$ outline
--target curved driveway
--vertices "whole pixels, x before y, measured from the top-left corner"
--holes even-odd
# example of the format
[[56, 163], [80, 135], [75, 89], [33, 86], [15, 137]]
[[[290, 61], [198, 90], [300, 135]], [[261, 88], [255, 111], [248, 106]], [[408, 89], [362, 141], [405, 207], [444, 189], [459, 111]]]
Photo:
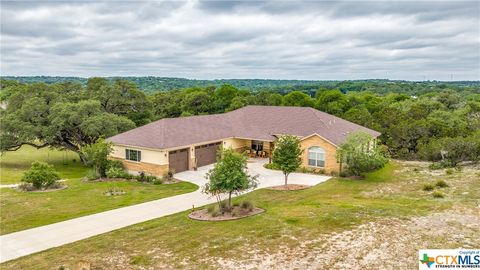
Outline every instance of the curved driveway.
[[[202, 193], [200, 187], [197, 191], [121, 208], [60, 222], [0, 236], [0, 263], [24, 256], [84, 239], [131, 225], [184, 211], [192, 208], [192, 206], [199, 207], [216, 201]], [[259, 176], [259, 188], [283, 184], [283, 174], [278, 171], [268, 170], [262, 167], [267, 159], [256, 159], [247, 164], [250, 174]], [[201, 186], [206, 183], [205, 174], [214, 165], [209, 165], [200, 168], [196, 171], [187, 171], [175, 174], [175, 178], [194, 183]], [[331, 177], [307, 174], [293, 173], [289, 177], [289, 183], [296, 184], [316, 185], [329, 179]]]

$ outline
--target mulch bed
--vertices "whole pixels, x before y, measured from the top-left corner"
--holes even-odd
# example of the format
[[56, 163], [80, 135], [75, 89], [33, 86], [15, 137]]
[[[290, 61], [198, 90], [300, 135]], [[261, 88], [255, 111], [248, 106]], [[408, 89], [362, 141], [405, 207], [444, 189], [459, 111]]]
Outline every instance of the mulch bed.
[[274, 190], [286, 191], [289, 190], [289, 191], [296, 190], [301, 190], [306, 189], [312, 187], [308, 185], [290, 184], [286, 184], [288, 185], [282, 185], [270, 187], [265, 188], [267, 189]]
[[238, 215], [234, 216], [232, 214], [233, 210], [229, 213], [227, 212], [223, 214], [225, 215], [221, 215], [214, 217], [212, 217], [210, 213], [208, 213], [207, 209], [198, 210], [191, 213], [188, 216], [190, 219], [202, 221], [220, 221], [235, 220], [252, 216], [265, 212], [265, 210], [261, 208], [256, 207], [251, 211], [242, 208], [237, 206], [238, 207], [233, 207], [233, 209], [240, 209]]

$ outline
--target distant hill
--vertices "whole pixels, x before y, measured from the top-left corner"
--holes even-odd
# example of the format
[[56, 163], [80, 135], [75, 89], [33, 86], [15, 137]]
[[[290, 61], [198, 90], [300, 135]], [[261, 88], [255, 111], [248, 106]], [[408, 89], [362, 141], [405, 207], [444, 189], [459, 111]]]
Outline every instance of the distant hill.
[[[240, 89], [246, 89], [252, 91], [268, 90], [282, 93], [286, 93], [295, 90], [313, 93], [320, 88], [335, 88], [339, 89], [343, 92], [368, 90], [379, 93], [396, 92], [403, 92], [412, 94], [429, 91], [429, 89], [448, 88], [456, 89], [467, 88], [471, 88], [477, 93], [480, 89], [480, 81], [456, 81], [452, 82], [430, 81], [423, 81], [419, 82], [395, 80], [382, 80], [378, 79], [342, 81], [288, 80], [254, 79], [230, 79], [208, 80], [199, 80], [180, 78], [147, 76], [149, 77], [105, 77], [109, 80], [114, 80], [120, 78], [133, 82], [142, 90], [149, 93], [160, 91], [168, 91], [173, 89], [177, 89], [195, 87], [218, 86], [225, 84], [230, 84]], [[71, 82], [85, 84], [89, 78], [77, 77], [37, 76], [1, 76], [2, 79], [14, 80], [25, 83], [40, 82], [50, 83]]]

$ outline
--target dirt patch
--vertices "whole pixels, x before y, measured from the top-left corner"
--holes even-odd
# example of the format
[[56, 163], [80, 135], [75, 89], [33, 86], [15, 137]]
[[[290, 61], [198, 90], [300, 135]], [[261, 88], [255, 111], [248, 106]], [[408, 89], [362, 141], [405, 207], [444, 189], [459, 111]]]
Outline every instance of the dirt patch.
[[238, 207], [233, 207], [232, 211], [224, 213], [223, 215], [213, 216], [205, 209], [195, 211], [189, 214], [188, 217], [195, 220], [206, 221], [219, 221], [234, 220], [248, 217], [256, 215], [265, 212], [265, 210], [261, 208], [256, 207], [251, 210], [242, 208], [237, 206]]
[[308, 185], [291, 184], [287, 184], [289, 185], [282, 185], [270, 187], [265, 188], [267, 189], [274, 190], [286, 191], [289, 190], [289, 191], [296, 190], [301, 190], [306, 189], [312, 187]]
[[[236, 260], [235, 258], [222, 258], [216, 261], [222, 269], [414, 269], [418, 268], [418, 250], [430, 248], [461, 248], [470, 249], [480, 247], [480, 217], [477, 210], [463, 212], [451, 211], [432, 214], [427, 216], [408, 219], [391, 218], [367, 223], [343, 232], [320, 235], [314, 239], [308, 240], [296, 239], [297, 243], [296, 247], [286, 246], [278, 246], [275, 253], [266, 253], [251, 247], [252, 257], [247, 261]], [[288, 235], [282, 236], [291, 239]]]

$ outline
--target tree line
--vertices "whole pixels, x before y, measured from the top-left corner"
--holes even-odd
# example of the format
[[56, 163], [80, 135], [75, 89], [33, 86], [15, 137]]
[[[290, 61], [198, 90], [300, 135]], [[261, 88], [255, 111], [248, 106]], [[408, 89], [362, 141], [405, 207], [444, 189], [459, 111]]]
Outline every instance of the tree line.
[[50, 84], [40, 83], [21, 83], [11, 80], [1, 80], [0, 98], [6, 105], [0, 112], [0, 151], [13, 151], [26, 144], [39, 148], [44, 147], [53, 147], [67, 149], [77, 152], [84, 161], [80, 148], [91, 144], [101, 137], [107, 137], [162, 118], [219, 113], [227, 112], [249, 105], [302, 106], [312, 107], [381, 132], [380, 142], [386, 146], [386, 152], [393, 158], [440, 160], [455, 154], [455, 158], [451, 158], [453, 163], [464, 160], [477, 160], [480, 155], [480, 94], [477, 88], [466, 87], [459, 89], [447, 86], [413, 95], [406, 91], [397, 91], [402, 87], [402, 83], [393, 83], [381, 93], [370, 91], [345, 91], [345, 89], [318, 88], [315, 92], [294, 90], [283, 93], [275, 90], [250, 91], [225, 84], [218, 86], [192, 87], [148, 94], [138, 88], [136, 84], [120, 78], [113, 81], [98, 77], [88, 79], [87, 83], [66, 82]]

